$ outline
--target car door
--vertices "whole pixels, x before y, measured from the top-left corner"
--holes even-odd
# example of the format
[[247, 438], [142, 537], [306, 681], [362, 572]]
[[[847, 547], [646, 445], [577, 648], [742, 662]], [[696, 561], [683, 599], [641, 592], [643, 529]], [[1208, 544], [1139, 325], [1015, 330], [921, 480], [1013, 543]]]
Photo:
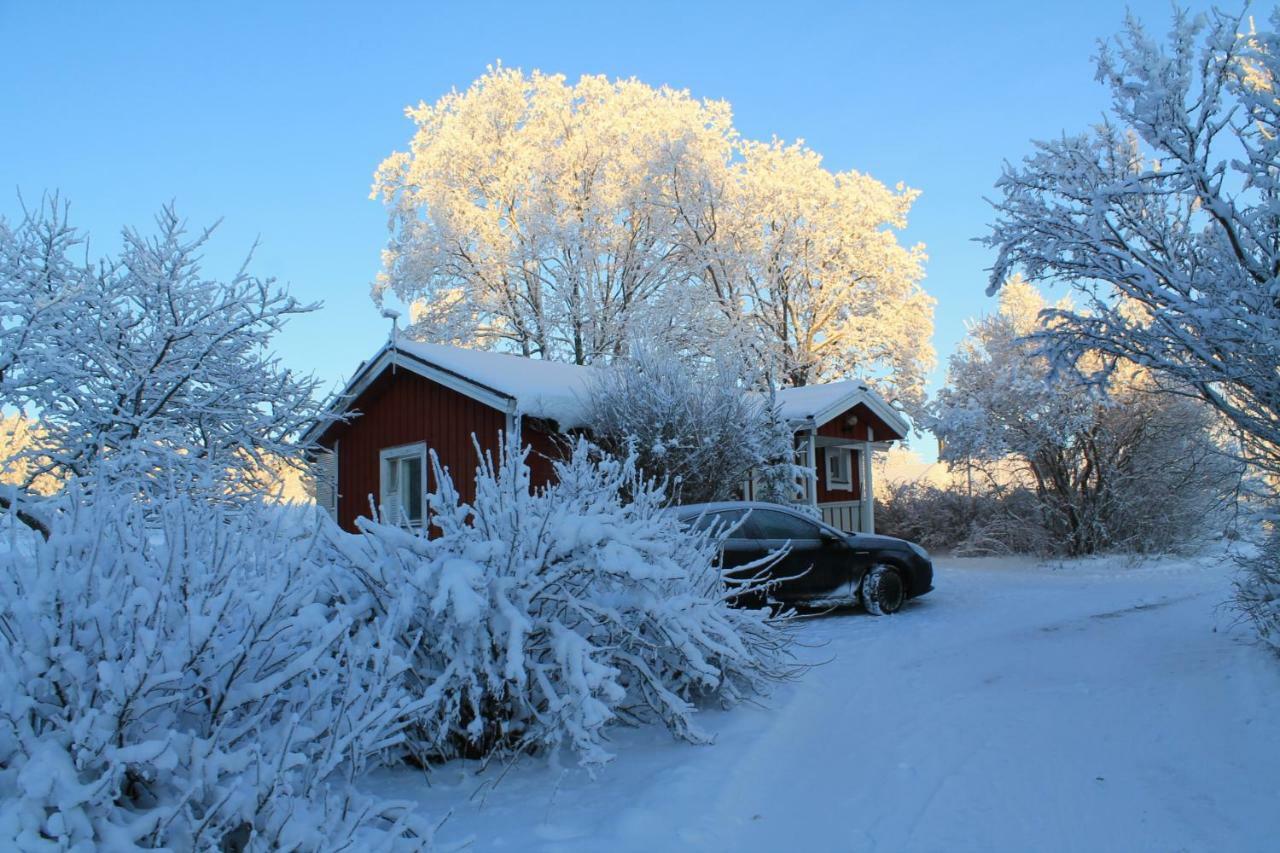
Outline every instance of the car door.
[[738, 510], [725, 510], [707, 513], [694, 521], [696, 528], [718, 535], [728, 531], [722, 545], [722, 567], [730, 577], [745, 579], [743, 575], [752, 576], [759, 570], [754, 569], [737, 570], [761, 559], [767, 555], [767, 548], [756, 532], [746, 509]]
[[753, 512], [750, 519], [766, 550], [776, 550], [790, 545], [790, 551], [773, 574], [777, 577], [787, 577], [776, 593], [779, 598], [797, 600], [847, 596], [851, 594], [852, 554], [843, 537], [825, 533], [820, 524], [797, 515], [773, 510], [759, 509]]

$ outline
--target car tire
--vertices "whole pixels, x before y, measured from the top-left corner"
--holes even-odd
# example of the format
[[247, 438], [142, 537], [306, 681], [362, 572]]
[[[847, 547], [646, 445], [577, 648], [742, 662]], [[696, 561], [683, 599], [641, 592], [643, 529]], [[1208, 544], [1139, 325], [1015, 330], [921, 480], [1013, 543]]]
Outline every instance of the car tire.
[[889, 615], [898, 611], [906, 600], [906, 587], [900, 572], [890, 565], [877, 564], [869, 570], [863, 580], [860, 591], [860, 598], [864, 608], [868, 613], [878, 616]]

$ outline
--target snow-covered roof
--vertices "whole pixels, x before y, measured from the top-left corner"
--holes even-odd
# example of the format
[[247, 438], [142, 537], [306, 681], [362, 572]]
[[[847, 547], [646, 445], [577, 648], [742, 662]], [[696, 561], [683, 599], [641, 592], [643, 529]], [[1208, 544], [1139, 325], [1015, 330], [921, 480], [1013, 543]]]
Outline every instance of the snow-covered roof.
[[792, 422], [806, 421], [812, 419], [815, 424], [821, 425], [859, 403], [863, 404], [902, 436], [906, 436], [910, 427], [904, 416], [890, 405], [884, 398], [868, 386], [856, 380], [844, 380], [835, 382], [782, 389], [777, 394], [783, 417]]
[[[590, 389], [600, 369], [500, 353], [415, 341], [400, 335], [385, 345], [359, 369], [340, 397], [347, 406], [378, 376], [392, 366], [402, 367], [510, 414], [552, 420], [563, 430], [586, 427]], [[794, 423], [809, 422], [820, 425], [861, 402], [904, 437], [910, 428], [903, 416], [871, 388], [854, 380], [843, 381], [779, 390], [778, 395], [783, 417]], [[320, 422], [312, 431], [324, 429]]]
[[409, 357], [492, 391], [514, 402], [515, 414], [554, 420], [562, 430], [585, 426], [586, 403], [597, 368], [471, 349], [413, 341], [401, 336], [396, 339], [395, 348]]

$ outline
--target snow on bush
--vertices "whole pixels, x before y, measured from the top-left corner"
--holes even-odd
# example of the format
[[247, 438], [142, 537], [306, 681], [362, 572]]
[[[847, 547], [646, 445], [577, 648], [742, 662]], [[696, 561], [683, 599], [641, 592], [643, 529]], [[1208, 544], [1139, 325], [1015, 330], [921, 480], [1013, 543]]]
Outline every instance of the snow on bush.
[[1280, 655], [1280, 510], [1262, 514], [1259, 526], [1261, 533], [1256, 551], [1248, 552], [1238, 560], [1243, 571], [1236, 585], [1236, 605], [1253, 622], [1261, 641]]
[[970, 494], [956, 487], [941, 488], [933, 484], [917, 482], [901, 482], [887, 484], [885, 494], [876, 506], [876, 524], [878, 532], [920, 543], [931, 551], [949, 551], [957, 556], [980, 556], [1015, 553], [1052, 554], [1058, 549], [1044, 520], [1036, 495], [1028, 489], [1011, 489], [1002, 492], [981, 488]]
[[1213, 410], [1173, 386], [1133, 363], [1113, 363], [1106, 381], [1091, 387], [1074, 374], [1058, 372], [1035, 337], [1046, 330], [1045, 299], [1033, 286], [1017, 279], [1003, 286], [999, 313], [976, 321], [950, 361], [947, 383], [931, 406], [929, 426], [942, 443], [941, 460], [967, 471], [983, 496], [954, 502], [968, 510], [971, 530], [965, 535], [972, 553], [1023, 549], [1039, 540], [1055, 552], [1078, 556], [1105, 550], [1160, 552], [1194, 546], [1223, 521], [1223, 500], [1240, 481], [1240, 466], [1222, 452]]
[[796, 469], [793, 431], [781, 416], [775, 393], [745, 394], [741, 365], [726, 358], [704, 365], [691, 364], [645, 343], [632, 346], [628, 357], [599, 372], [591, 388], [588, 419], [595, 442], [616, 456], [633, 455], [637, 466], [646, 476], [663, 478], [671, 495], [686, 504], [728, 500], [755, 471], [761, 499], [790, 502], [795, 492]]
[[662, 490], [638, 477], [633, 461], [600, 456], [581, 439], [556, 467], [556, 483], [531, 493], [525, 453], [508, 439], [497, 462], [481, 457], [474, 504], [462, 504], [447, 472], [433, 460], [437, 488], [428, 501], [440, 536], [433, 538], [385, 523], [363, 522], [363, 537], [340, 540], [381, 615], [403, 640], [413, 661], [414, 694], [425, 703], [411, 732], [411, 745], [424, 762], [458, 756], [572, 749], [587, 766], [607, 762], [606, 727], [611, 723], [662, 722], [677, 738], [697, 742], [709, 740], [693, 719], [700, 702], [731, 704], [762, 693], [792, 670], [789, 633], [765, 612], [731, 609], [717, 563], [718, 541], [681, 526], [665, 508]]
[[402, 690], [407, 648], [333, 596], [333, 555], [317, 517], [310, 525], [256, 504], [233, 514], [180, 494], [150, 507], [100, 488], [91, 498], [74, 485], [51, 522], [48, 541], [12, 523], [0, 548], [0, 847], [30, 850], [170, 848], [207, 850], [330, 849], [350, 844], [419, 849], [430, 835], [402, 806], [370, 800], [356, 793], [350, 783], [366, 766], [398, 748], [418, 704]]

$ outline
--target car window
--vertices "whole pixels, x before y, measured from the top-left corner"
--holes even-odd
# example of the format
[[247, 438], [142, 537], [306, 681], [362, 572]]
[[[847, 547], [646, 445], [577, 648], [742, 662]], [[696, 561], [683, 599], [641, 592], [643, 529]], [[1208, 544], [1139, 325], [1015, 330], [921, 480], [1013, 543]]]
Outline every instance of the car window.
[[[736, 524], [744, 514], [744, 510], [735, 510], [731, 511], [708, 512], [688, 520], [689, 525], [700, 531], [710, 531], [717, 534]], [[732, 535], [738, 538], [745, 536], [740, 527]]]
[[820, 537], [820, 531], [816, 524], [792, 515], [769, 510], [756, 510], [751, 516], [760, 538], [797, 540], [802, 539], [816, 539]]

